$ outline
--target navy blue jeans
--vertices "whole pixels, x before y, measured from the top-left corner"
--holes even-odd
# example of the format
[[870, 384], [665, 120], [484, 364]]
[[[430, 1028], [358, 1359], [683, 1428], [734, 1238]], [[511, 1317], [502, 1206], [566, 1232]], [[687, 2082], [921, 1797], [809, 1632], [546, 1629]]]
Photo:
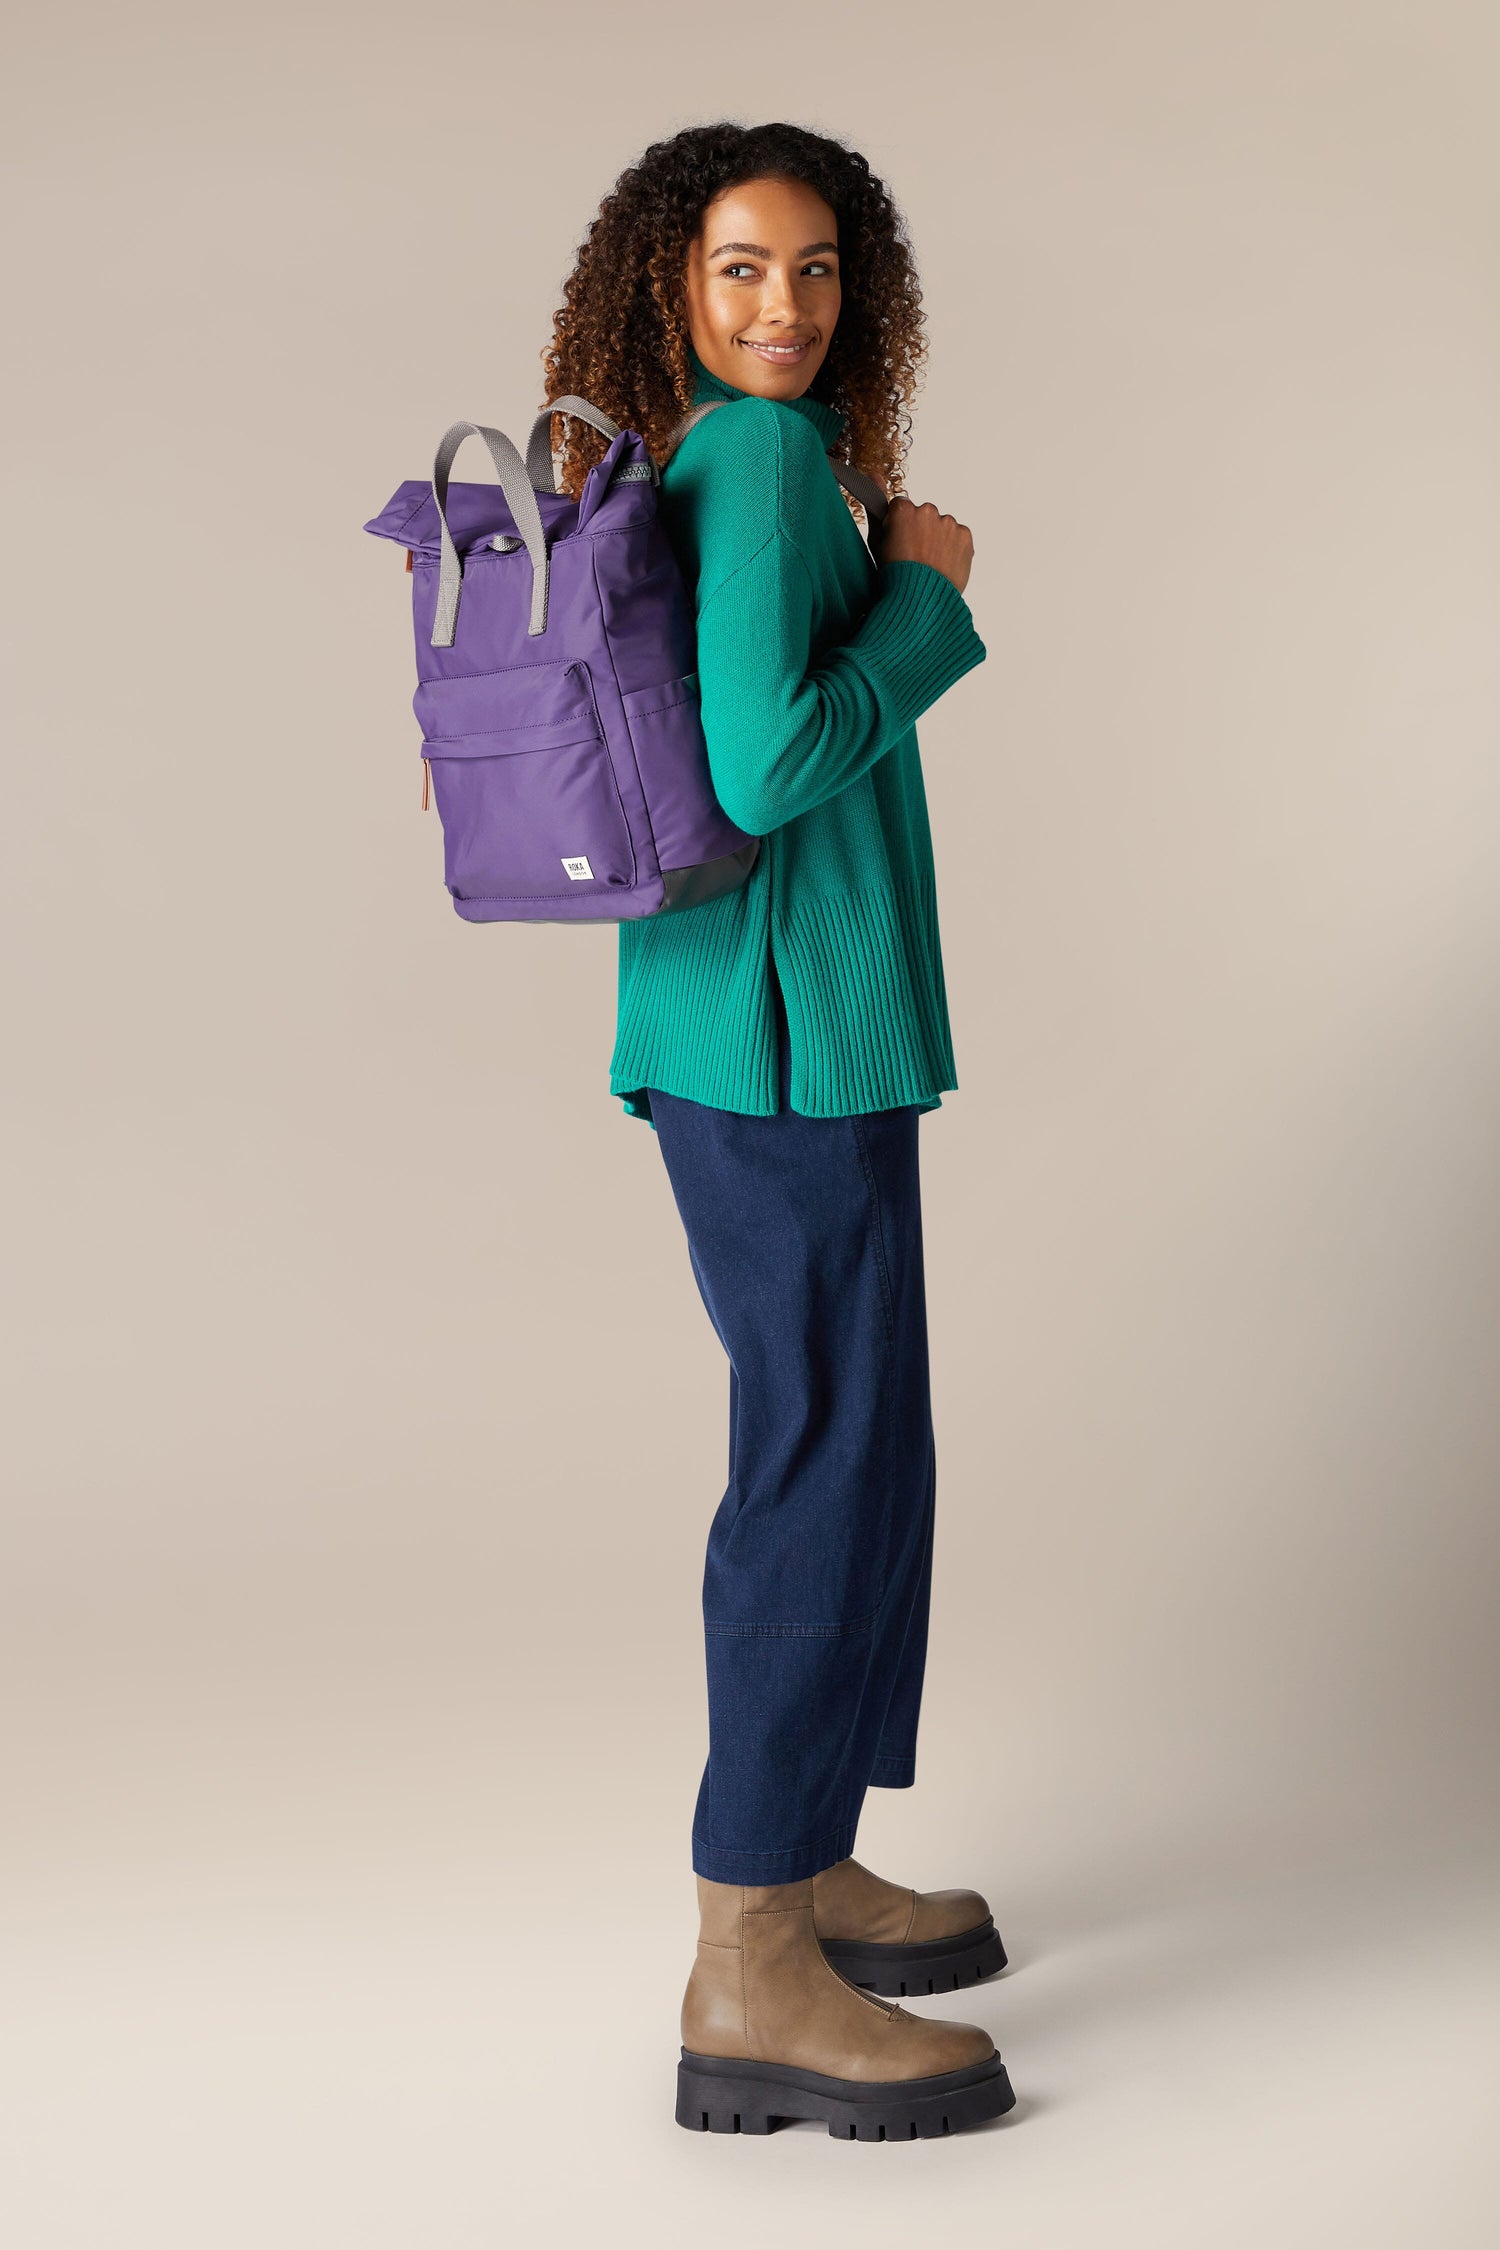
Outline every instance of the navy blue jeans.
[[915, 1106], [833, 1118], [808, 1118], [788, 1107], [789, 1037], [779, 990], [780, 1108], [773, 1116], [743, 1116], [650, 1088], [657, 1138], [685, 1230], [695, 1280], [730, 1363], [729, 1481], [710, 1528], [703, 1590], [710, 1744], [693, 1826], [693, 1867], [708, 1880], [756, 1885], [803, 1880], [851, 1853], [866, 1787], [911, 1785], [927, 1637], [935, 1485]]

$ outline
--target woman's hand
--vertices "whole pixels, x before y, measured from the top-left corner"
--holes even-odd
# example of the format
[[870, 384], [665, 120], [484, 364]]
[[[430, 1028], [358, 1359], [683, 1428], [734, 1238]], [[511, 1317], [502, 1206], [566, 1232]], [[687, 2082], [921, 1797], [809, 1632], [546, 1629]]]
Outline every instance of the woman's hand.
[[879, 536], [878, 560], [883, 564], [900, 560], [926, 563], [940, 570], [961, 593], [967, 584], [973, 560], [973, 538], [968, 528], [930, 503], [916, 504], [903, 494], [892, 499]]

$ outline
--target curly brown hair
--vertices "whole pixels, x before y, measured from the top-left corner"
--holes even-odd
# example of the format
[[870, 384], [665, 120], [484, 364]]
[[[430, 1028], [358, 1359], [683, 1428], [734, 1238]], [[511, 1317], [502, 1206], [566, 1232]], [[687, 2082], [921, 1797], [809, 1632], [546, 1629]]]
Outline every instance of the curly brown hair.
[[[687, 252], [709, 204], [725, 189], [769, 176], [797, 180], [821, 194], [838, 221], [842, 298], [829, 349], [807, 392], [843, 414], [839, 457], [898, 491], [911, 432], [909, 409], [927, 350], [920, 290], [903, 217], [864, 157], [839, 141], [784, 122], [751, 126], [719, 122], [692, 127], [649, 146], [606, 196], [578, 252], [544, 357], [546, 401], [576, 393], [643, 436], [653, 457], [662, 458], [671, 431], [693, 402], [685, 282]], [[577, 497], [605, 442], [586, 425], [555, 417], [562, 489]]]

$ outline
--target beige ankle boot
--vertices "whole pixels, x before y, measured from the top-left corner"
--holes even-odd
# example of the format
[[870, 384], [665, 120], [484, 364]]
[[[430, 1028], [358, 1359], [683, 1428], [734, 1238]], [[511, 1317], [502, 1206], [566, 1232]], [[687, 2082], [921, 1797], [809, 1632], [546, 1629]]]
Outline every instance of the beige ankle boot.
[[968, 2024], [927, 2021], [858, 1991], [831, 1968], [815, 1935], [813, 1882], [754, 1888], [697, 1880], [702, 1934], [683, 2004], [677, 2119], [692, 2130], [766, 2133], [794, 2119], [823, 2119], [834, 2137], [873, 2140], [936, 2137], [1002, 2114], [1015, 2103], [1008, 2076], [987, 2032]]
[[1006, 1956], [986, 1901], [978, 1892], [959, 1889], [922, 1893], [884, 1880], [850, 1857], [813, 1877], [814, 1927], [825, 1954], [847, 1981], [869, 1991], [899, 1998], [951, 1990], [994, 1974], [1006, 1966]]

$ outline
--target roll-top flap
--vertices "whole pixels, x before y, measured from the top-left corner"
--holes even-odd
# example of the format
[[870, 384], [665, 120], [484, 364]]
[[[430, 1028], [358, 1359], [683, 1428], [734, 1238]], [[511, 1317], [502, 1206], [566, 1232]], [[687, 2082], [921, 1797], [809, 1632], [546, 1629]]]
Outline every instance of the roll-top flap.
[[[548, 546], [587, 527], [607, 508], [611, 529], [654, 512], [649, 455], [638, 433], [622, 430], [586, 477], [580, 501], [546, 489], [537, 493], [538, 508]], [[519, 538], [519, 530], [498, 483], [449, 483], [447, 505], [449, 527], [461, 555], [487, 548], [496, 535]], [[367, 532], [418, 552], [436, 556], [440, 549], [440, 522], [430, 480], [407, 480], [401, 484], [383, 510], [363, 526]]]
[[[447, 504], [450, 530], [461, 555], [488, 547], [496, 534], [517, 538], [519, 532], [498, 483], [450, 483]], [[366, 531], [407, 548], [436, 556], [440, 546], [440, 524], [430, 482], [410, 479], [401, 485], [381, 512], [363, 526]], [[541, 494], [536, 497], [548, 543], [576, 527], [577, 505], [565, 495]]]

